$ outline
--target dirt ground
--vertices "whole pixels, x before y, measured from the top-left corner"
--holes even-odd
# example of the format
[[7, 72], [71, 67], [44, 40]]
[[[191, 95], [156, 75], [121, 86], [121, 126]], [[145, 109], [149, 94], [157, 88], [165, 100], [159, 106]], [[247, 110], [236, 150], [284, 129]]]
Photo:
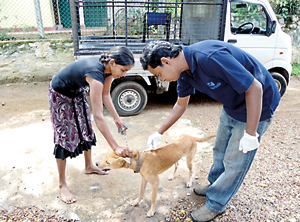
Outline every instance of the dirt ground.
[[[182, 201], [187, 201], [190, 205], [194, 203], [201, 204], [205, 203], [205, 198], [197, 198], [193, 193], [191, 188], [184, 188], [188, 171], [184, 160], [181, 159], [177, 175], [173, 181], [168, 181], [167, 177], [171, 173], [171, 169], [161, 174], [157, 208], [157, 212], [153, 218], [144, 218], [150, 207], [151, 190], [148, 184], [145, 200], [137, 207], [130, 206], [128, 202], [137, 197], [140, 184], [140, 175], [126, 169], [111, 171], [108, 176], [88, 175], [83, 174], [84, 164], [83, 155], [67, 161], [67, 179], [70, 189], [77, 199], [77, 203], [70, 205], [64, 204], [59, 198], [57, 170], [53, 152], [53, 137], [48, 107], [47, 94], [48, 82], [36, 83], [0, 85], [0, 136], [1, 140], [0, 173], [0, 210], [4, 209], [10, 212], [16, 207], [36, 206], [51, 214], [55, 214], [68, 219], [75, 219], [83, 221], [143, 221], [148, 222], [165, 220]], [[300, 81], [293, 76], [291, 82], [281, 102], [272, 124], [264, 137], [254, 163], [241, 188], [228, 207], [224, 215], [214, 221], [260, 221], [257, 217], [267, 221], [300, 221], [300, 179], [299, 174], [300, 170], [299, 153], [300, 137], [299, 133], [300, 119]], [[184, 115], [163, 137], [159, 145], [161, 146], [172, 142], [182, 133], [201, 136], [216, 132], [221, 105], [201, 94], [197, 94], [192, 99], [188, 109]], [[164, 94], [160, 96], [150, 96], [148, 104], [143, 112], [136, 116], [121, 118], [131, 126], [128, 131], [128, 142], [131, 149], [141, 151], [147, 148], [147, 137], [155, 132], [166, 118], [176, 99], [176, 95]], [[206, 180], [212, 161], [212, 148], [214, 140], [199, 145], [195, 160], [195, 184], [207, 184]], [[111, 150], [107, 143], [94, 125], [98, 142], [92, 151], [94, 162], [100, 161]], [[109, 126], [114, 136], [120, 145], [125, 145], [125, 140], [123, 136], [119, 135], [110, 115], [106, 111], [105, 115]], [[190, 221], [185, 216], [181, 221]], [[172, 219], [168, 221], [177, 221]]]

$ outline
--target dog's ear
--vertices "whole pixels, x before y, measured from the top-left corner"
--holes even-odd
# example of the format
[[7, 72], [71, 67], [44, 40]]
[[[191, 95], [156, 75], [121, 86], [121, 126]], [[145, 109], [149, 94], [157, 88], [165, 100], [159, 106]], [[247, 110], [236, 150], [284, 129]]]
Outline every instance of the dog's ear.
[[122, 157], [118, 157], [117, 160], [118, 165], [121, 167], [126, 167], [126, 165], [130, 163], [130, 158], [126, 157], [127, 158]]
[[128, 157], [124, 157], [126, 158], [122, 157], [123, 160], [129, 164], [130, 162], [130, 158]]
[[127, 162], [125, 163], [130, 163], [130, 158], [128, 157], [118, 157], [117, 160], [118, 163], [122, 163]]

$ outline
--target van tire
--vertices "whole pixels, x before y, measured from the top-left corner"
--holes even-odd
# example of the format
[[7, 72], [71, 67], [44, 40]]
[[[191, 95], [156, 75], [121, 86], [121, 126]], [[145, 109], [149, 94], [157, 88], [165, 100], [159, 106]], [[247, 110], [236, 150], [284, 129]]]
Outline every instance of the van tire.
[[127, 116], [136, 115], [142, 111], [145, 107], [147, 103], [147, 93], [143, 86], [138, 83], [131, 81], [127, 81], [119, 84], [114, 88], [111, 94], [113, 103], [115, 108], [117, 112], [120, 116]]
[[287, 82], [283, 75], [279, 74], [281, 73], [275, 72], [271, 72], [271, 74], [275, 81], [279, 91], [281, 95], [282, 96], [283, 96], [287, 88]]

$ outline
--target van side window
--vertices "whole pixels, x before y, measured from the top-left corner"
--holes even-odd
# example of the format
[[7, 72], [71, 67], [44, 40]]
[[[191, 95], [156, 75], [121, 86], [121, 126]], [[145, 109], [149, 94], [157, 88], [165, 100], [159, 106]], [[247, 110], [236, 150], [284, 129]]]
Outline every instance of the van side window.
[[231, 4], [231, 32], [234, 34], [251, 34], [266, 35], [266, 31], [268, 20], [268, 18], [263, 7], [260, 5], [242, 2], [232, 1]]

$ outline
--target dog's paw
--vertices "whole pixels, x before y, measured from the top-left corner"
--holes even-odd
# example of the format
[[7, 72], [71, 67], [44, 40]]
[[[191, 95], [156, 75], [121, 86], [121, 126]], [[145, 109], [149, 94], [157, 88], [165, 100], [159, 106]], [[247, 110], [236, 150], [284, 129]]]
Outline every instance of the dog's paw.
[[192, 187], [192, 182], [187, 182], [186, 185], [187, 189], [188, 188]]
[[155, 210], [150, 209], [147, 214], [147, 217], [153, 217], [155, 213]]
[[136, 199], [130, 202], [131, 207], [132, 206], [138, 206], [140, 202], [140, 200], [138, 199]]
[[168, 179], [169, 180], [173, 180], [174, 179], [174, 175], [173, 174], [169, 176]]

